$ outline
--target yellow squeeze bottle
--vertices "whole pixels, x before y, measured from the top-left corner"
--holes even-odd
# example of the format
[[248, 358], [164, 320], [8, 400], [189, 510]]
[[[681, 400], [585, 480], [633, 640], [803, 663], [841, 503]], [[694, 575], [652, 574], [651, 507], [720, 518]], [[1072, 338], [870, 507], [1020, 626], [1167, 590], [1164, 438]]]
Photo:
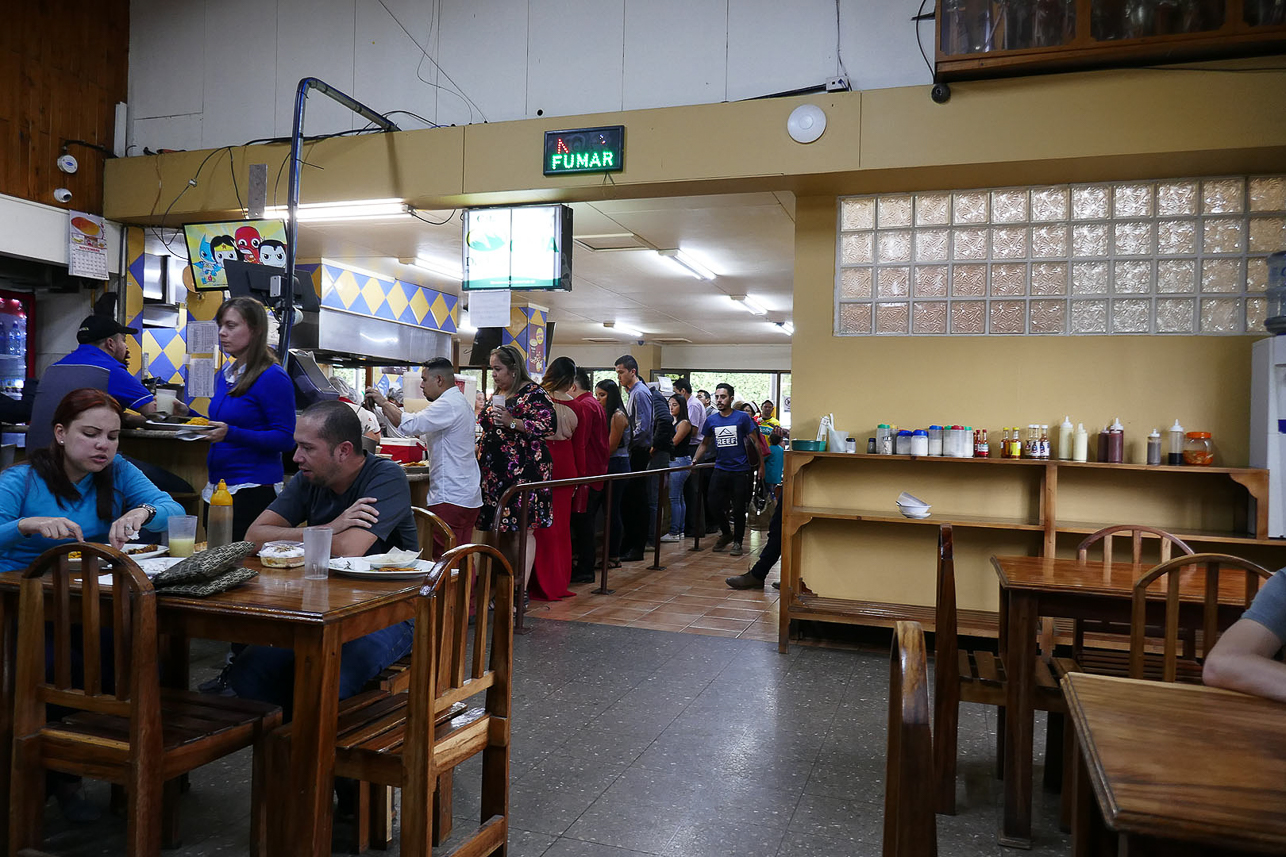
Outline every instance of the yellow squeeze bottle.
[[233, 509], [233, 499], [231, 494], [227, 489], [225, 481], [221, 479], [210, 500], [207, 531], [209, 548], [217, 547], [231, 543], [232, 539]]

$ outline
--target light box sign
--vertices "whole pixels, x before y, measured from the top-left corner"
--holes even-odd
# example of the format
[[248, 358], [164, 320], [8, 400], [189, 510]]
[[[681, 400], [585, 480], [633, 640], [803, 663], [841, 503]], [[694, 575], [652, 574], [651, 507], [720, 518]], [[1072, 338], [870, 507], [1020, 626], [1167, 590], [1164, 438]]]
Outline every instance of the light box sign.
[[527, 290], [571, 290], [571, 262], [572, 210], [566, 205], [539, 205], [532, 206], [465, 209], [463, 218], [464, 274], [462, 288], [467, 291], [502, 289]]
[[624, 126], [605, 126], [583, 129], [545, 132], [544, 149], [544, 175], [608, 172], [615, 172], [623, 170], [624, 140]]

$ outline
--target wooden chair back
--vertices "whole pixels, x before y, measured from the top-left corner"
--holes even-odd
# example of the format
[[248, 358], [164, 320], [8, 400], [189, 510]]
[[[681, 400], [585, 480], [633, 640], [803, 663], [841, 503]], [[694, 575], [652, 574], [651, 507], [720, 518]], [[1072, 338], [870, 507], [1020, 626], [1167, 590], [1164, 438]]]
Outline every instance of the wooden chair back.
[[937, 857], [936, 818], [933, 789], [924, 787], [934, 778], [925, 642], [922, 626], [918, 622], [898, 621], [895, 625], [890, 664], [883, 857]]
[[[1163, 681], [1170, 682], [1176, 681], [1180, 624], [1180, 594], [1200, 593], [1202, 598], [1201, 623], [1201, 655], [1203, 659], [1214, 646], [1221, 632], [1219, 625], [1219, 589], [1221, 568], [1237, 570], [1244, 575], [1243, 608], [1248, 607], [1258, 591], [1260, 581], [1271, 577], [1272, 572], [1248, 560], [1225, 554], [1201, 553], [1182, 556], [1160, 564], [1139, 578], [1133, 588], [1130, 648], [1130, 678], [1143, 678], [1147, 635], [1146, 614], [1148, 588], [1156, 579], [1164, 577], [1166, 595], [1163, 631]], [[1199, 575], [1203, 568], [1205, 577], [1204, 584], [1199, 590], [1191, 579], [1184, 580], [1186, 574]]]
[[425, 558], [437, 558], [432, 556], [434, 547], [437, 542], [445, 543], [446, 548], [443, 553], [457, 546], [455, 533], [440, 516], [425, 508], [413, 506], [412, 510], [417, 530], [419, 544], [429, 556]]
[[1172, 551], [1176, 549], [1183, 554], [1190, 555], [1195, 552], [1182, 540], [1164, 530], [1144, 525], [1123, 524], [1105, 527], [1089, 535], [1078, 545], [1077, 552], [1078, 561], [1084, 564], [1088, 562], [1088, 549], [1098, 542], [1102, 542], [1102, 554], [1104, 567], [1110, 566], [1114, 562], [1113, 549], [1114, 537], [1129, 536], [1131, 545], [1131, 559], [1134, 564], [1142, 564], [1143, 541], [1145, 537], [1157, 538], [1159, 542], [1160, 562], [1164, 563], [1171, 559]]
[[[30, 735], [46, 724], [46, 704], [129, 719], [131, 745], [142, 758], [161, 756], [160, 711], [155, 592], [147, 577], [133, 560], [108, 546], [75, 542], [46, 550], [23, 572], [20, 588], [15, 680], [14, 735]], [[103, 671], [102, 630], [110, 629], [112, 644], [111, 688]], [[52, 626], [52, 678], [46, 670], [46, 621]], [[110, 573], [110, 606], [105, 617], [102, 587], [99, 576]], [[77, 676], [73, 661], [78, 652], [81, 656], [81, 674]], [[79, 568], [73, 568], [72, 552], [80, 552]], [[52, 578], [50, 592], [45, 591], [45, 576]], [[73, 587], [80, 591], [73, 600]]]

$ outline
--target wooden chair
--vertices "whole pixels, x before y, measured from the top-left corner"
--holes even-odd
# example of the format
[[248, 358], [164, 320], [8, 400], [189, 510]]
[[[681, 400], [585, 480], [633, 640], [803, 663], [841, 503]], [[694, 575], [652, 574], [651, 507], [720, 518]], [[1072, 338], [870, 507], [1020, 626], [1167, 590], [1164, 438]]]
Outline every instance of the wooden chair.
[[[23, 573], [20, 592], [14, 699], [14, 750], [12, 767], [9, 854], [40, 846], [46, 769], [83, 775], [125, 786], [128, 792], [127, 852], [137, 857], [158, 855], [161, 849], [163, 792], [176, 796], [178, 776], [251, 745], [255, 748], [250, 789], [251, 815], [250, 854], [264, 853], [263, 744], [270, 730], [281, 724], [281, 709], [264, 703], [161, 688], [159, 684], [156, 596], [149, 579], [130, 558], [106, 546], [81, 543], [60, 546], [45, 552]], [[46, 676], [46, 620], [52, 627], [52, 679]], [[74, 710], [60, 720], [47, 721], [46, 704]], [[81, 552], [81, 571], [69, 569], [68, 553]], [[99, 574], [110, 572], [111, 589], [100, 587]], [[78, 676], [73, 665], [78, 648], [83, 665]], [[104, 651], [102, 632], [110, 631], [110, 651]], [[52, 579], [51, 598], [46, 598], [46, 575]], [[74, 642], [74, 629], [80, 630], [81, 643]]]
[[[341, 702], [336, 732], [336, 775], [403, 789], [400, 853], [409, 857], [429, 855], [433, 836], [433, 797], [438, 776], [479, 753], [483, 754], [480, 826], [452, 853], [483, 857], [503, 849], [507, 839], [510, 706], [513, 644], [513, 571], [498, 549], [482, 545], [465, 545], [446, 552], [428, 575], [417, 599], [410, 685], [406, 691], [371, 690]], [[273, 733], [269, 741], [270, 781], [283, 788], [291, 736], [289, 724]], [[484, 557], [487, 561], [474, 586], [465, 561]], [[476, 596], [476, 625], [468, 627], [468, 604]], [[494, 597], [494, 611], [489, 613], [485, 605]]]
[[[1113, 544], [1115, 538], [1126, 536], [1130, 538], [1132, 564], [1139, 565], [1143, 563], [1144, 537], [1157, 539], [1159, 551], [1159, 562], [1164, 563], [1170, 559], [1174, 550], [1187, 555], [1194, 553], [1191, 547], [1177, 537], [1163, 530], [1145, 525], [1127, 525], [1105, 527], [1089, 535], [1077, 546], [1077, 561], [1088, 564], [1089, 560], [1089, 549], [1098, 543], [1102, 543], [1102, 560], [1104, 568], [1110, 567], [1115, 560]], [[1120, 623], [1112, 623], [1093, 620], [1075, 620], [1073, 627], [1073, 650], [1072, 657], [1084, 671], [1123, 674], [1127, 660], [1124, 650], [1095, 647], [1086, 650], [1084, 646], [1084, 633], [1129, 635], [1129, 627]]]
[[[964, 701], [995, 706], [998, 710], [997, 751], [997, 777], [1003, 768], [1004, 707], [1006, 702], [1006, 669], [1003, 657], [988, 650], [965, 651], [959, 650], [952, 526], [944, 523], [939, 530], [939, 549], [935, 619], [934, 759], [936, 776], [937, 812], [954, 815], [956, 808], [956, 765], [957, 761], [959, 704]], [[1049, 787], [1061, 783], [1063, 771], [1063, 716], [1067, 709], [1051, 665], [1043, 658], [1038, 658], [1033, 683], [1035, 709], [1050, 712], [1047, 732], [1045, 782]]]
[[923, 787], [934, 776], [929, 711], [926, 653], [923, 630], [918, 622], [897, 621], [895, 627], [891, 656], [886, 770], [883, 857], [937, 857], [936, 824], [932, 791]]
[[[1182, 681], [1201, 683], [1201, 665], [1221, 634], [1219, 619], [1219, 581], [1221, 568], [1235, 569], [1244, 575], [1243, 609], [1249, 606], [1258, 590], [1260, 582], [1272, 576], [1272, 572], [1250, 561], [1224, 554], [1203, 553], [1175, 558], [1156, 566], [1136, 581], [1133, 592], [1129, 663], [1129, 677], [1155, 679], [1169, 682]], [[1200, 574], [1203, 568], [1204, 572], [1203, 600], [1201, 606], [1201, 653], [1190, 659], [1181, 659], [1178, 650], [1181, 605], [1180, 596], [1184, 573]], [[1163, 630], [1164, 648], [1159, 657], [1146, 651], [1148, 628], [1146, 621], [1148, 587], [1159, 578], [1165, 578], [1166, 597]]]
[[[392, 797], [393, 789], [389, 786], [374, 787], [368, 782], [359, 782], [352, 848], [353, 853], [363, 853], [372, 846], [385, 851], [391, 846], [394, 814]], [[419, 543], [432, 558], [435, 532], [449, 550], [457, 546], [455, 533], [440, 516], [423, 507], [412, 507]], [[409, 690], [411, 673], [411, 657], [407, 656], [395, 662], [380, 672], [367, 688], [395, 693]], [[435, 812], [434, 832], [436, 845], [450, 835], [452, 821], [450, 813], [451, 773], [447, 772], [439, 778], [438, 790], [435, 794], [435, 807], [440, 806], [448, 811], [440, 814]]]

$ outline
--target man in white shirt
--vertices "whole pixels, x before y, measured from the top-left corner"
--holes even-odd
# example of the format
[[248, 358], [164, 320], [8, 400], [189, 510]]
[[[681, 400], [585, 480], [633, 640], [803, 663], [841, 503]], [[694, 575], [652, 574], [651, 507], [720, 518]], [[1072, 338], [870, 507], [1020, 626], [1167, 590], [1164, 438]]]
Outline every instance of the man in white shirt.
[[[430, 406], [418, 412], [406, 415], [374, 386], [367, 390], [385, 416], [407, 436], [419, 436], [427, 442], [430, 459], [430, 481], [428, 493], [428, 509], [442, 518], [455, 533], [457, 544], [470, 543], [478, 511], [482, 504], [480, 474], [475, 445], [475, 410], [456, 385], [454, 367], [448, 358], [436, 358], [426, 363], [421, 373], [421, 389]], [[435, 555], [440, 554], [442, 547], [435, 539]]]

